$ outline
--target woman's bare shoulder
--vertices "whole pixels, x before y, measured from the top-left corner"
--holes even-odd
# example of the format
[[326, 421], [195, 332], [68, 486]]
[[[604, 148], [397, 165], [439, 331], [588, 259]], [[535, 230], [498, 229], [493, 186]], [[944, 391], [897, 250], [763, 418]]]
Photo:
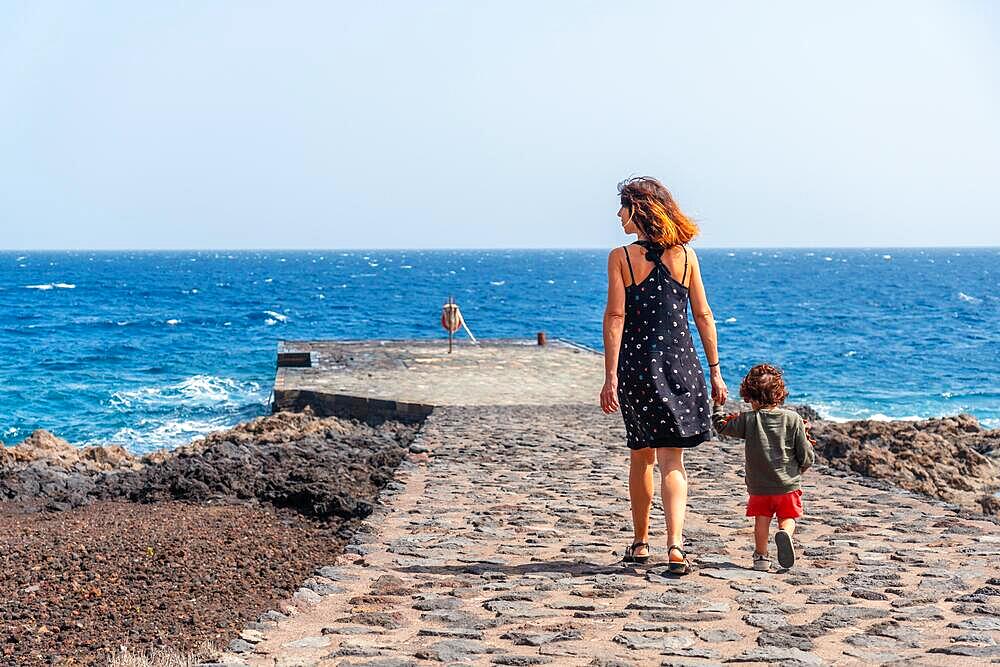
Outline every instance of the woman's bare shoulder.
[[700, 270], [700, 264], [698, 256], [696, 252], [692, 247], [685, 245], [684, 247], [686, 251], [687, 255], [687, 261], [692, 270], [696, 271]]
[[608, 258], [609, 263], [614, 262], [623, 262], [625, 258], [626, 249], [622, 246], [616, 246], [609, 251]]

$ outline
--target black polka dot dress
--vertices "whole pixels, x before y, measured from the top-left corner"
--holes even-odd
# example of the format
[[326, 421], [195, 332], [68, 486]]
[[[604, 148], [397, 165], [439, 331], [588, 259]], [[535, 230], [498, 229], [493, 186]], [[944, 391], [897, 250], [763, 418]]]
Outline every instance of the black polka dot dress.
[[646, 258], [655, 265], [648, 277], [636, 284], [631, 262], [625, 248], [632, 284], [626, 287], [625, 319], [618, 364], [618, 395], [630, 450], [654, 447], [693, 447], [711, 438], [709, 394], [688, 324], [688, 290], [684, 285], [687, 275], [687, 250], [685, 246], [684, 273], [679, 283], [662, 262], [663, 248], [647, 242], [638, 242], [646, 251]]

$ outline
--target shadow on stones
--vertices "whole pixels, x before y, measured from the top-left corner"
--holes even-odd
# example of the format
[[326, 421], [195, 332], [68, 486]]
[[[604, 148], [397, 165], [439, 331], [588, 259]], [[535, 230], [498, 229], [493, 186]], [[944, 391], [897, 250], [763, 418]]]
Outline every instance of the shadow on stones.
[[628, 574], [638, 577], [645, 577], [645, 571], [623, 566], [620, 562], [605, 565], [560, 560], [555, 561], [526, 563], [519, 565], [504, 565], [491, 562], [476, 562], [459, 565], [414, 565], [396, 568], [397, 571], [408, 573], [418, 573], [442, 575], [459, 575], [463, 574], [488, 575], [492, 573], [505, 576], [520, 576], [532, 574], [559, 573], [572, 577], [580, 577], [607, 574]]

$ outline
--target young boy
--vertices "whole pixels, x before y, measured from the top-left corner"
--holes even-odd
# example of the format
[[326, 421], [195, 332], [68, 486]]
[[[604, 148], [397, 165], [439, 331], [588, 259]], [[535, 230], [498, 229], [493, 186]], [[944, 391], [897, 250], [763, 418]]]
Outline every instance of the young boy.
[[771, 563], [768, 549], [770, 518], [776, 515], [779, 528], [775, 535], [778, 563], [783, 568], [789, 568], [794, 564], [795, 556], [792, 540], [796, 519], [802, 516], [800, 481], [802, 473], [808, 469], [815, 458], [805, 424], [796, 412], [781, 407], [788, 394], [780, 369], [768, 364], [760, 364], [752, 368], [743, 380], [740, 389], [740, 396], [752, 406], [752, 410], [725, 415], [722, 405], [713, 405], [713, 422], [719, 434], [745, 439], [745, 479], [749, 495], [746, 516], [754, 516], [755, 551], [753, 557], [754, 570], [768, 571]]

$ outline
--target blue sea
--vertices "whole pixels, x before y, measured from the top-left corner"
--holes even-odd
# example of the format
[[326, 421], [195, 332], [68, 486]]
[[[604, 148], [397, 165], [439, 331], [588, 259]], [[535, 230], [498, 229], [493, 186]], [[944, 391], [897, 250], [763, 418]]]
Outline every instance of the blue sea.
[[[599, 349], [606, 284], [606, 252], [587, 250], [493, 251], [372, 251], [0, 252], [0, 440], [12, 445], [41, 427], [77, 444], [119, 443], [138, 453], [175, 445], [267, 412], [278, 339], [440, 337], [439, 308], [453, 294], [477, 337], [533, 337], [538, 330]], [[783, 365], [793, 401], [809, 403], [831, 419], [904, 419], [970, 413], [991, 429], [1000, 426], [1000, 249], [821, 249], [731, 250], [700, 250], [704, 277], [718, 324], [723, 373], [734, 393], [744, 372], [754, 363], [767, 361]]]

